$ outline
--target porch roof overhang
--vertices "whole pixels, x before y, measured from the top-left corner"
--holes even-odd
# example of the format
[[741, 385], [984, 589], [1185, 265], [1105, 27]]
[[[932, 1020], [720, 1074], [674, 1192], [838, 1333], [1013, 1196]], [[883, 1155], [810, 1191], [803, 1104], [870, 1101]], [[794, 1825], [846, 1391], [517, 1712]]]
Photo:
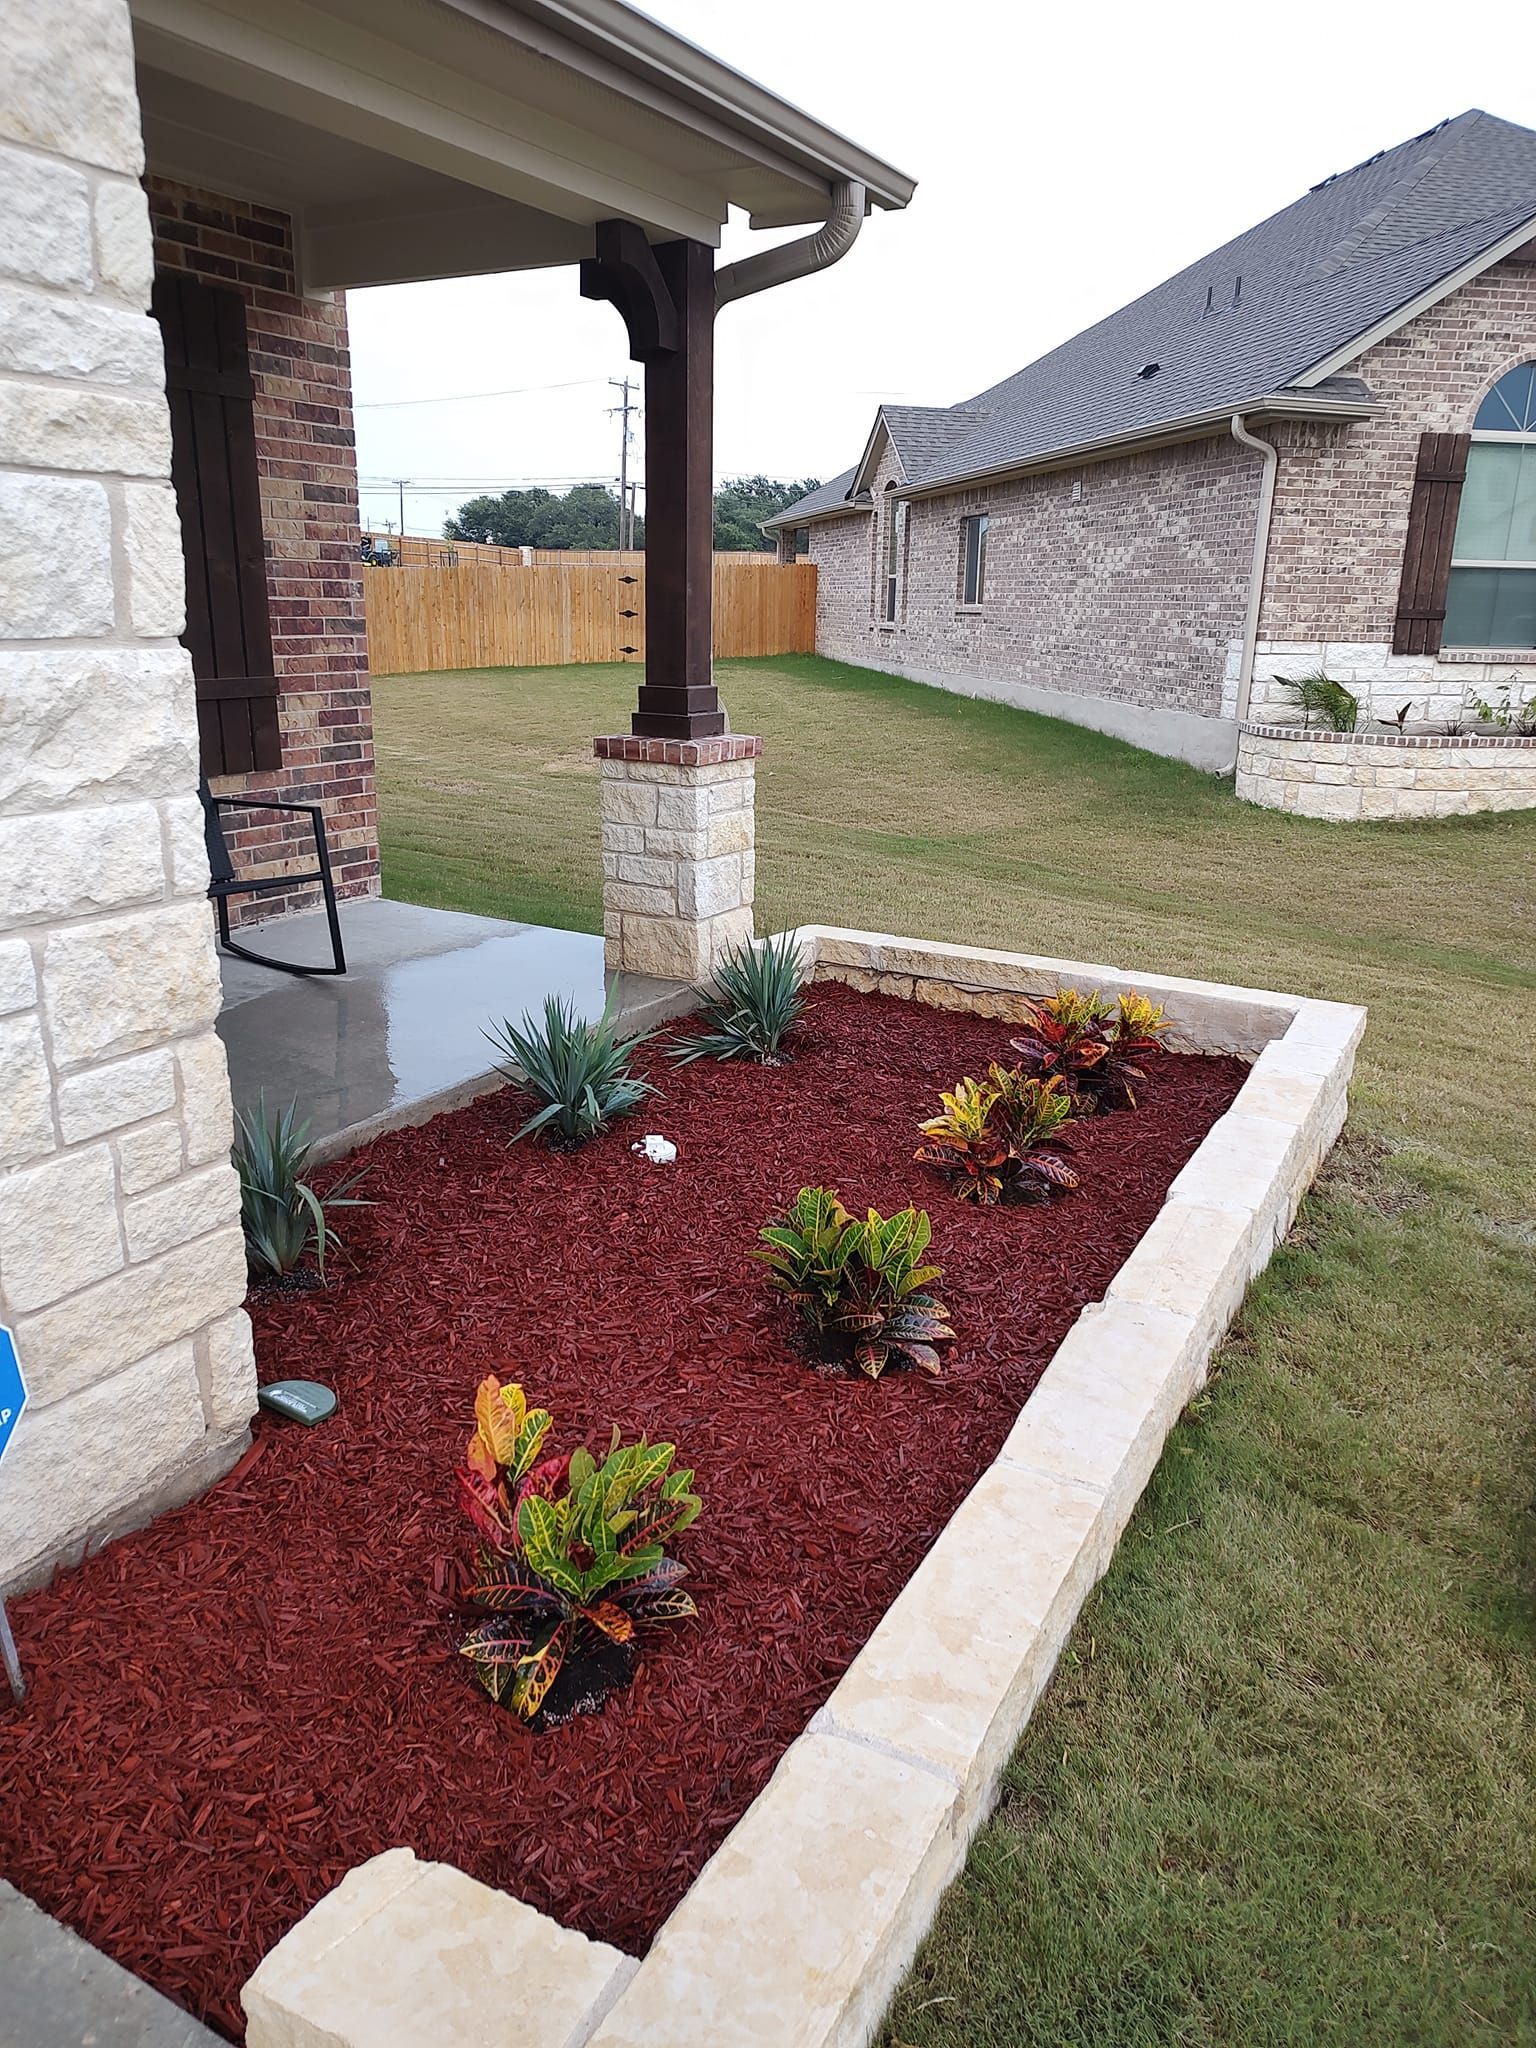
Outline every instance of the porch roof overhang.
[[822, 221], [840, 182], [862, 183], [871, 206], [902, 208], [913, 193], [913, 180], [618, 0], [131, 0], [147, 161], [155, 174], [278, 208], [293, 216], [302, 287], [312, 291], [571, 263], [592, 255], [595, 223], [614, 216], [637, 222], [653, 242], [685, 238], [717, 246], [729, 207], [745, 208], [757, 228]]

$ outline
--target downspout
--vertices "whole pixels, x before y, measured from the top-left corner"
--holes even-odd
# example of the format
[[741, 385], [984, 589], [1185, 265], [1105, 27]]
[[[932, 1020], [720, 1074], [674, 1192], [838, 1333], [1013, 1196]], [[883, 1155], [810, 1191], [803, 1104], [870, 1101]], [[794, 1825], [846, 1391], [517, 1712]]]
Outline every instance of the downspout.
[[1254, 676], [1255, 659], [1279, 454], [1275, 445], [1250, 433], [1241, 412], [1232, 415], [1231, 432], [1239, 443], [1259, 452], [1264, 460], [1255, 525], [1236, 712], [1239, 725], [1248, 719]]
[[717, 307], [818, 271], [838, 261], [852, 247], [862, 227], [866, 205], [866, 187], [855, 180], [840, 180], [833, 189], [831, 210], [824, 225], [811, 234], [742, 259], [717, 270], [715, 281]]

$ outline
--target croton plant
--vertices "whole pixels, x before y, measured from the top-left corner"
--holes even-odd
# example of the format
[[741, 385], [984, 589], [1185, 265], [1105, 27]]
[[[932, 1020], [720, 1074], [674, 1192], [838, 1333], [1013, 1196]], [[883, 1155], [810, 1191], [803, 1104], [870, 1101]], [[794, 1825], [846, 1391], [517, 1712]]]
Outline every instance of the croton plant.
[[460, 1475], [461, 1501], [481, 1537], [469, 1604], [493, 1617], [470, 1630], [459, 1646], [486, 1692], [530, 1722], [547, 1727], [595, 1707], [632, 1677], [639, 1625], [693, 1616], [695, 1603], [679, 1586], [687, 1568], [666, 1554], [665, 1545], [697, 1517], [702, 1503], [690, 1490], [693, 1472], [675, 1468], [673, 1444], [623, 1443], [618, 1428], [601, 1463], [587, 1449], [541, 1457], [552, 1419], [545, 1409], [529, 1408], [522, 1387], [488, 1375], [476, 1390], [475, 1426]]
[[951, 1091], [941, 1092], [942, 1113], [921, 1125], [925, 1141], [913, 1157], [943, 1173], [956, 1195], [988, 1206], [1004, 1202], [1039, 1202], [1078, 1186], [1078, 1176], [1053, 1148], [1063, 1129], [1072, 1122], [1072, 1103], [1059, 1074], [1043, 1080], [993, 1062], [985, 1082], [966, 1077]]
[[1065, 987], [1054, 994], [1027, 1002], [1023, 1033], [1011, 1041], [1024, 1071], [1040, 1079], [1059, 1077], [1079, 1114], [1136, 1106], [1133, 1082], [1144, 1079], [1144, 1070], [1134, 1062], [1155, 1047], [1169, 1025], [1162, 1008], [1132, 990], [1111, 1001], [1095, 990], [1085, 994]]
[[773, 1285], [788, 1297], [815, 1334], [829, 1362], [848, 1362], [875, 1379], [896, 1359], [935, 1375], [940, 1370], [939, 1347], [954, 1340], [944, 1304], [923, 1290], [942, 1273], [940, 1267], [921, 1263], [932, 1235], [928, 1214], [910, 1206], [885, 1219], [872, 1207], [862, 1219], [851, 1216], [831, 1189], [801, 1188], [787, 1216], [760, 1231], [765, 1246], [751, 1254], [770, 1265]]

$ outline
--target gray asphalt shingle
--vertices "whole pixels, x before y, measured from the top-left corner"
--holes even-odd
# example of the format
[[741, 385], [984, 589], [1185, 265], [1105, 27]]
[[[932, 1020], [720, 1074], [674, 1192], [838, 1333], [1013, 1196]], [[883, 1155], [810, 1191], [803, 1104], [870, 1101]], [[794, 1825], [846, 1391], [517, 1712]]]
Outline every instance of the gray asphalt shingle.
[[[1239, 409], [1281, 391], [1536, 217], [1536, 132], [1473, 110], [1321, 183], [1302, 198], [1010, 377], [954, 408], [882, 407], [909, 482], [930, 484], [1045, 459], [1072, 447], [1153, 432], [1161, 426], [1218, 409]], [[835, 508], [847, 473], [779, 516], [778, 525]]]

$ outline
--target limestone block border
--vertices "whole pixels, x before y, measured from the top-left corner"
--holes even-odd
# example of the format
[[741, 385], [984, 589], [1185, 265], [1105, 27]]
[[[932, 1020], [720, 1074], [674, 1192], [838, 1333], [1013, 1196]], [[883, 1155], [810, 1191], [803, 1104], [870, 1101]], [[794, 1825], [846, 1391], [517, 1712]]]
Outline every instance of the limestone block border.
[[1249, 722], [1239, 728], [1235, 791], [1241, 800], [1306, 816], [1349, 822], [1418, 820], [1536, 807], [1536, 737], [1526, 735], [1380, 730], [1338, 732], [1289, 724]]
[[[484, 2001], [467, 2011], [456, 1987], [494, 1961], [506, 1991], [492, 2002], [498, 2022], [528, 2048], [865, 2048], [996, 1794], [1000, 1774], [1185, 1405], [1205, 1380], [1211, 1356], [1341, 1127], [1364, 1010], [1285, 994], [825, 926], [794, 934], [808, 975], [1006, 1020], [1028, 997], [1066, 984], [1141, 991], [1166, 1006], [1180, 1048], [1235, 1053], [1252, 1063], [1248, 1080], [1171, 1185], [1162, 1209], [1099, 1301], [1082, 1310], [1002, 1446], [840, 1681], [636, 1964], [461, 1875], [391, 1850], [356, 1871], [276, 1946], [245, 1989], [249, 2048], [382, 2048], [408, 2039], [453, 2048], [486, 2042]], [[554, 1971], [573, 1991], [554, 2008], [540, 1991]]]

